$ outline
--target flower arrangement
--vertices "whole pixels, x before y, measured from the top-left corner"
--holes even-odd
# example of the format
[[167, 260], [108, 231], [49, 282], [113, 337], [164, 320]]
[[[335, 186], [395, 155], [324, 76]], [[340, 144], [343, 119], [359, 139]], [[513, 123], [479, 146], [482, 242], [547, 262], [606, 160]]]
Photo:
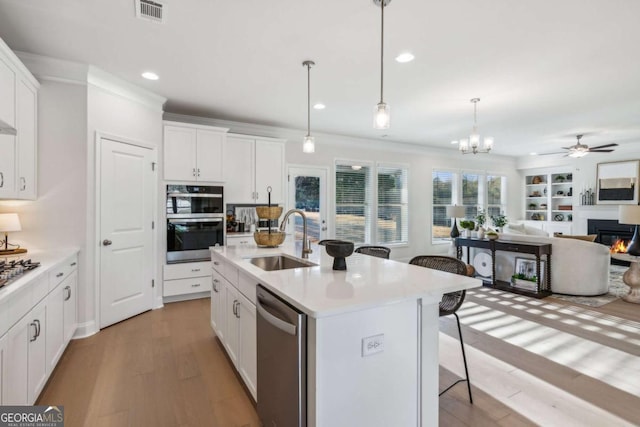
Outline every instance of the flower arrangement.
[[471, 231], [475, 229], [475, 222], [471, 220], [461, 220], [460, 222], [460, 226], [464, 229]]
[[508, 222], [508, 220], [506, 216], [502, 213], [495, 215], [491, 215], [491, 219], [494, 226], [498, 228], [501, 228], [505, 226]]
[[478, 227], [484, 227], [484, 226], [486, 222], [486, 213], [481, 210], [479, 210], [477, 215], [475, 218]]

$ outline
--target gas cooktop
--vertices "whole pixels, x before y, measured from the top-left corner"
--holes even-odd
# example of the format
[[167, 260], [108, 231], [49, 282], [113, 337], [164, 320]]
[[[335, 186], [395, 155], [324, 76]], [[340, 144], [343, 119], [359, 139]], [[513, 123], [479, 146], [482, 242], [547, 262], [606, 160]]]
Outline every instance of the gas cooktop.
[[7, 285], [24, 274], [40, 266], [40, 262], [34, 262], [30, 259], [19, 259], [21, 260], [4, 261], [0, 261], [0, 288]]

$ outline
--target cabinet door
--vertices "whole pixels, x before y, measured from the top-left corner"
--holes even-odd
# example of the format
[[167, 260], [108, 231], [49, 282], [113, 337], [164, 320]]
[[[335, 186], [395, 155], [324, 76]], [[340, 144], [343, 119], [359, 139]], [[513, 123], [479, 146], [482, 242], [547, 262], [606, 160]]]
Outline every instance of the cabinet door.
[[36, 90], [23, 81], [19, 81], [17, 87], [17, 145], [18, 171], [17, 192], [18, 198], [36, 200], [37, 141], [36, 127], [37, 121], [37, 99]]
[[60, 358], [65, 348], [64, 325], [64, 299], [65, 291], [64, 289], [65, 283], [61, 283], [48, 295], [47, 299], [46, 322], [47, 326], [46, 331], [46, 360], [48, 372], [52, 372]]
[[219, 132], [197, 129], [197, 177], [198, 181], [212, 181], [217, 182], [224, 181], [223, 164], [223, 158], [226, 135]]
[[226, 174], [225, 179], [225, 192], [224, 197], [226, 203], [254, 203], [254, 192], [255, 177], [254, 172], [255, 167], [254, 158], [254, 140], [251, 139], [228, 136], [224, 156], [224, 160]]
[[224, 344], [225, 338], [225, 328], [224, 323], [226, 319], [225, 307], [226, 308], [224, 297], [225, 299], [225, 294], [223, 279], [214, 271], [212, 279], [211, 306], [211, 326], [218, 337]]
[[16, 136], [0, 134], [0, 199], [5, 198], [15, 198], [15, 148]]
[[5, 358], [3, 362], [3, 405], [29, 405], [28, 382], [28, 353], [30, 340], [36, 339], [37, 331], [37, 326], [29, 314], [27, 314], [7, 332], [6, 339], [6, 347]]
[[[66, 346], [73, 336], [77, 327], [77, 303], [78, 305], [77, 293], [78, 275], [76, 270], [69, 276], [61, 286], [63, 286], [64, 320], [64, 341]], [[50, 328], [48, 324], [46, 328]]]
[[47, 328], [46, 321], [46, 305], [43, 301], [32, 310], [31, 315], [33, 322], [37, 323], [37, 334], [35, 340], [29, 340], [28, 359], [28, 404], [33, 404], [42, 390], [47, 380], [46, 340], [46, 332]]
[[230, 358], [235, 366], [237, 366], [238, 360], [239, 334], [239, 322], [236, 312], [238, 300], [238, 292], [234, 287], [227, 283], [225, 283], [225, 334], [224, 345]]
[[0, 95], [0, 121], [15, 128], [15, 84], [16, 76], [14, 72], [1, 56], [0, 59]]
[[171, 126], [165, 126], [164, 131], [164, 176], [165, 180], [189, 181], [195, 181], [197, 177], [196, 156], [196, 129]]
[[255, 180], [256, 184], [257, 202], [266, 204], [268, 200], [267, 187], [271, 186], [271, 203], [284, 204], [284, 193], [283, 189], [284, 173], [284, 144], [267, 141], [257, 140], [255, 146], [255, 171], [256, 176]]
[[251, 393], [254, 399], [257, 399], [257, 344], [256, 321], [256, 306], [241, 294], [239, 294], [239, 304], [237, 310], [239, 317], [240, 328], [239, 337], [238, 369], [240, 374]]

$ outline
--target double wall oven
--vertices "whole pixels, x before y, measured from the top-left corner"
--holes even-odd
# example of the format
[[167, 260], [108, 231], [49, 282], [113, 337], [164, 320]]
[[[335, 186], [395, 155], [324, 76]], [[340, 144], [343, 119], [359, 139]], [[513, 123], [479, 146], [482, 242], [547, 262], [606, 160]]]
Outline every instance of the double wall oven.
[[219, 186], [184, 185], [167, 185], [166, 213], [167, 219], [167, 263], [173, 263], [210, 260], [209, 246], [224, 245], [225, 219], [224, 212], [223, 187]]

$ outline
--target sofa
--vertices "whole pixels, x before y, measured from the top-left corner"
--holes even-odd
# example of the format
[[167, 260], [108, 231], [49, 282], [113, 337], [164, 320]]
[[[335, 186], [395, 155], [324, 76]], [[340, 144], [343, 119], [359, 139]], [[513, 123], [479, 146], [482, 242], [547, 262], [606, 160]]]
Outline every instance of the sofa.
[[[552, 243], [551, 288], [553, 293], [586, 296], [593, 296], [608, 293], [609, 281], [610, 257], [609, 247], [601, 244], [583, 240], [568, 238], [550, 237], [543, 231], [525, 225], [506, 227], [499, 240], [506, 241]], [[501, 251], [496, 253], [496, 275], [499, 280], [509, 281], [514, 272], [516, 257], [522, 257], [535, 258], [529, 255]]]

